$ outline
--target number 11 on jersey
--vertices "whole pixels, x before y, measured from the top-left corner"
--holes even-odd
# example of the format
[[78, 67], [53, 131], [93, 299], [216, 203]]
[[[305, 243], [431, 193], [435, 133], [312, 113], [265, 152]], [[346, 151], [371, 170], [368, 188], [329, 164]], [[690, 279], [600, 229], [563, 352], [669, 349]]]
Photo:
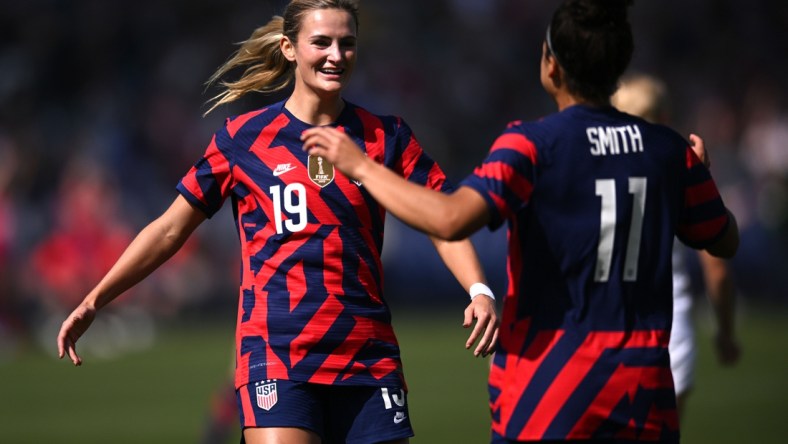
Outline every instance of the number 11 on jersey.
[[[594, 275], [595, 282], [607, 282], [610, 274], [617, 221], [615, 179], [599, 179], [595, 181], [596, 195], [601, 198], [600, 228], [600, 234], [597, 252], [597, 260]], [[628, 191], [633, 197], [632, 211], [630, 221], [630, 226], [625, 255], [623, 281], [632, 282], [637, 280], [638, 263], [646, 196], [647, 179], [643, 177], [630, 177], [628, 181]]]

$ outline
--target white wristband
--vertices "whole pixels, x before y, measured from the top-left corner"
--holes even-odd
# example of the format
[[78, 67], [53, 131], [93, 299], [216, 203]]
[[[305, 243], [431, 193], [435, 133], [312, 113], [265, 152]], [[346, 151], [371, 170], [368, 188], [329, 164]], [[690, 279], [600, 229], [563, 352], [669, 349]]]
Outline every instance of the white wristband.
[[494, 294], [490, 288], [486, 285], [482, 283], [475, 283], [470, 286], [469, 293], [471, 300], [472, 300], [478, 295], [482, 294], [494, 300], [495, 300]]

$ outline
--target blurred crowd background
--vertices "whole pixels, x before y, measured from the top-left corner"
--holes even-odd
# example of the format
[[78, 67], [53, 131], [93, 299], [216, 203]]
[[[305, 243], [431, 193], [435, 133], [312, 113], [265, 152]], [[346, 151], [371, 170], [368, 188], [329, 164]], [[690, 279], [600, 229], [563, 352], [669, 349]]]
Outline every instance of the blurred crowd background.
[[[100, 279], [139, 229], [161, 213], [176, 195], [175, 185], [201, 154], [225, 117], [265, 105], [273, 97], [249, 97], [202, 117], [215, 90], [203, 83], [253, 30], [281, 11], [286, 1], [240, 0], [121, 0], [0, 0], [0, 359], [15, 339], [34, 338], [50, 350], [62, 319]], [[730, 208], [738, 216], [743, 246], [732, 264], [741, 304], [788, 308], [788, 94], [788, 2], [777, 0], [639, 0], [630, 11], [637, 49], [630, 70], [656, 75], [666, 82], [671, 92], [674, 127], [685, 135], [695, 131], [704, 137], [712, 154], [712, 171]], [[492, 141], [511, 119], [535, 119], [555, 109], [538, 80], [541, 45], [549, 18], [558, 1], [492, 0], [365, 0], [361, 2], [359, 61], [346, 98], [376, 113], [403, 115], [427, 151], [459, 182], [483, 158]], [[232, 320], [237, 305], [238, 243], [228, 206], [198, 229], [182, 252], [142, 284], [118, 300], [101, 320], [105, 334], [94, 334], [89, 346], [94, 354], [111, 354], [152, 343], [157, 320], [206, 312]], [[426, 238], [391, 220], [385, 245], [386, 293], [392, 305], [463, 307], [467, 299], [440, 263]], [[479, 233], [474, 238], [496, 293], [504, 292], [505, 232]]]

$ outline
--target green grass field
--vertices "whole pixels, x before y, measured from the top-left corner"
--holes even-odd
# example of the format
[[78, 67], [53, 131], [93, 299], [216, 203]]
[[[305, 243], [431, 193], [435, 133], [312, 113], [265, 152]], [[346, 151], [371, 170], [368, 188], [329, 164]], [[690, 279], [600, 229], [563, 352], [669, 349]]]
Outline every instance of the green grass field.
[[[228, 375], [232, 326], [218, 323], [191, 324], [163, 328], [155, 347], [111, 360], [87, 359], [82, 367], [76, 368], [32, 347], [20, 349], [13, 358], [0, 360], [0, 442], [9, 444], [36, 443], [86, 444], [95, 443], [196, 443], [206, 416], [211, 391]], [[739, 327], [744, 353], [743, 359], [737, 367], [721, 370], [716, 364], [710, 346], [711, 326], [703, 315], [699, 324], [700, 351], [696, 390], [691, 399], [683, 433], [685, 443], [786, 443], [784, 428], [788, 393], [788, 315], [759, 312], [744, 312], [740, 317]], [[411, 392], [409, 400], [411, 415], [417, 435], [412, 443], [484, 443], [488, 441], [488, 419], [485, 378], [488, 361], [475, 358], [463, 348], [466, 332], [460, 326], [460, 312], [452, 319], [442, 314], [431, 316], [412, 316], [395, 310], [395, 324], [403, 349], [405, 369]]]

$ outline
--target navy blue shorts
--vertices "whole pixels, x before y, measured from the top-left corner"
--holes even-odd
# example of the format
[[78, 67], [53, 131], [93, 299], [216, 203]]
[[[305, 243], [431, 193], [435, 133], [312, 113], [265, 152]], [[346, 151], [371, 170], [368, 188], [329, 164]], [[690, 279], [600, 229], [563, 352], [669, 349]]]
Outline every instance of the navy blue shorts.
[[242, 429], [250, 427], [295, 427], [313, 431], [321, 437], [323, 444], [369, 444], [414, 437], [407, 405], [405, 392], [402, 387], [337, 386], [281, 380], [268, 380], [247, 384], [236, 391]]

